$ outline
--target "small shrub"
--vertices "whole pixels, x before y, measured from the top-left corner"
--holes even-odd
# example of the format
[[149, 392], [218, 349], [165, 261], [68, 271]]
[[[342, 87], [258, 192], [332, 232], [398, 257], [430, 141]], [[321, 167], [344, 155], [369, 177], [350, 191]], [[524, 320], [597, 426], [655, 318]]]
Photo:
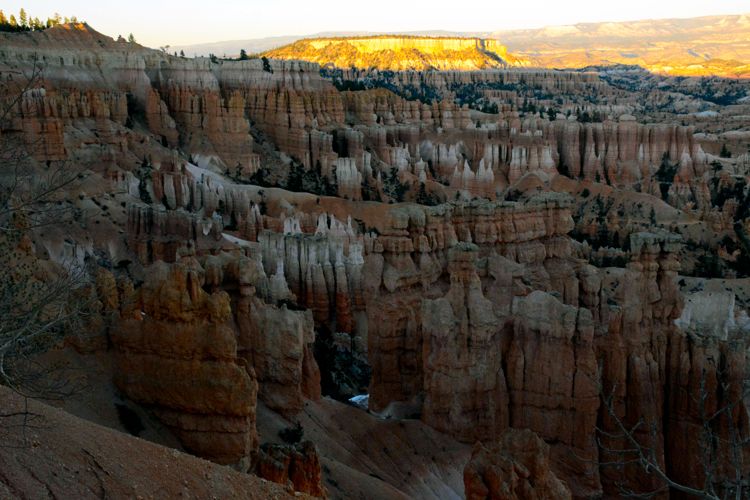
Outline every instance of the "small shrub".
[[140, 418], [137, 413], [125, 405], [123, 404], [115, 403], [116, 411], [117, 409], [118, 419], [127, 432], [134, 436], [139, 436], [140, 434], [145, 428]]
[[294, 445], [298, 443], [302, 440], [304, 433], [304, 429], [298, 421], [295, 426], [285, 428], [279, 431], [278, 435], [285, 443]]

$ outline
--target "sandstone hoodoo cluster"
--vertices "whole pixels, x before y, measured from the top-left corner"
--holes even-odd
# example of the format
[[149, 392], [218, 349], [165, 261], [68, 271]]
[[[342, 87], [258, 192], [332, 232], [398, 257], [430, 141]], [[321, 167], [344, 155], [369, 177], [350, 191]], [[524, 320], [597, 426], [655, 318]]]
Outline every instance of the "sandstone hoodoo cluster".
[[[392, 38], [304, 41], [296, 48], [349, 57], [354, 49], [392, 58], [392, 71], [317, 66], [290, 49], [274, 59], [226, 60], [178, 57], [105, 37], [85, 25], [63, 25], [41, 32], [0, 35], [0, 74], [9, 115], [0, 124], [0, 138], [25, 150], [29, 170], [42, 173], [57, 164], [80, 174], [54, 202], [72, 213], [57, 227], [29, 227], [22, 247], [28, 257], [91, 275], [95, 320], [87, 323], [86, 355], [106, 360], [115, 395], [148, 417], [188, 453], [274, 481], [311, 496], [424, 496], [480, 498], [590, 498], [655, 492], [664, 499], [681, 487], [741, 494], [750, 468], [750, 423], [745, 402], [750, 306], [750, 161], [748, 157], [750, 102], [729, 80], [712, 79], [703, 91], [736, 96], [730, 106], [717, 104], [685, 82], [632, 70], [588, 72], [531, 69], [499, 45], [482, 40], [409, 39], [426, 71], [407, 70]], [[334, 436], [377, 442], [381, 449], [358, 455]], [[429, 436], [429, 448], [413, 445], [408, 433]], [[342, 406], [355, 395], [360, 409]], [[720, 118], [704, 120], [706, 107]], [[40, 77], [25, 86], [35, 67]]]

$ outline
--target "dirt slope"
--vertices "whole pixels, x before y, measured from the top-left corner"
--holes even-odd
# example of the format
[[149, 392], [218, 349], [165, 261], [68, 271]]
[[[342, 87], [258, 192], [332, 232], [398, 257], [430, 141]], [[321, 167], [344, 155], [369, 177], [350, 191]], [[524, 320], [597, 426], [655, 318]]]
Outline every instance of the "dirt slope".
[[[23, 416], [8, 416], [0, 418], [0, 499], [24, 498], [144, 498], [231, 498], [262, 499], [285, 498], [291, 496], [283, 487], [231, 469], [85, 421], [59, 410], [30, 399], [27, 410], [33, 414], [23, 427]], [[4, 416], [24, 411], [24, 399], [5, 388], [0, 386], [0, 407]]]

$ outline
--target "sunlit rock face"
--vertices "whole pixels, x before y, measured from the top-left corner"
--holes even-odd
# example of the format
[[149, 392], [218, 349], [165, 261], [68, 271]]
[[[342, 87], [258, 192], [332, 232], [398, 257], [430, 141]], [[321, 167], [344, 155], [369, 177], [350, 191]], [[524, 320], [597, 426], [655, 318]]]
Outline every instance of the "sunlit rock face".
[[343, 68], [377, 68], [381, 70], [469, 70], [529, 65], [529, 61], [509, 53], [507, 48], [497, 41], [489, 39], [408, 37], [381, 36], [344, 39], [339, 38], [327, 39], [306, 39], [266, 53], [269, 58], [282, 59], [303, 60], [318, 63], [322, 66], [328, 64]]
[[[687, 76], [722, 76], [732, 78], [748, 78], [748, 49], [743, 43], [750, 25], [748, 15], [704, 16], [699, 19], [656, 19], [628, 22], [589, 23], [519, 30], [506, 30], [495, 33], [499, 40], [466, 38], [388, 36], [303, 39], [286, 46], [266, 52], [267, 57], [310, 61], [346, 69], [353, 68], [387, 70], [468, 70], [528, 66], [540, 68], [581, 68], [616, 65], [636, 65], [656, 73]], [[646, 51], [642, 45], [645, 39], [651, 44]], [[685, 50], [685, 46], [702, 48]]]

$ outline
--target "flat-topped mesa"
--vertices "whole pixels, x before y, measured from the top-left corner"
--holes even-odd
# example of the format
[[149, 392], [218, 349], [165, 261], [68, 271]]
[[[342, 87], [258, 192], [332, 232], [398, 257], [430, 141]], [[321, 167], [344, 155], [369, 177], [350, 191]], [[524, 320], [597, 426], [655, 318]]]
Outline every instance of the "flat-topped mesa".
[[303, 39], [287, 46], [265, 52], [268, 58], [304, 60], [344, 68], [376, 68], [382, 70], [425, 70], [429, 69], [448, 70], [473, 70], [487, 68], [505, 68], [511, 66], [528, 66], [529, 62], [508, 52], [507, 48], [496, 40], [475, 38], [419, 37], [385, 35], [373, 37]]
[[[217, 167], [247, 179], [261, 166], [250, 133], [250, 122], [275, 143], [279, 150], [302, 163], [306, 169], [318, 168], [329, 178], [340, 176], [339, 195], [355, 200], [363, 196], [356, 183], [371, 182], [394, 166], [407, 169], [406, 180], [414, 193], [421, 181], [440, 196], [457, 190], [467, 197], [492, 197], [532, 173], [544, 183], [559, 171], [588, 180], [608, 181], [619, 187], [660, 194], [660, 183], [654, 180], [664, 159], [678, 167], [667, 199], [676, 206], [708, 207], [711, 195], [705, 180], [706, 157], [689, 128], [663, 125], [639, 125], [626, 116], [618, 122], [592, 123], [520, 117], [514, 112], [498, 115], [498, 121], [476, 129], [468, 108], [445, 98], [430, 104], [403, 99], [388, 91], [340, 92], [319, 74], [318, 65], [297, 61], [255, 60], [214, 63], [207, 59], [186, 59], [112, 40], [87, 29], [52, 31], [7, 37], [9, 50], [0, 52], [0, 63], [28, 65], [32, 50], [45, 55], [44, 89], [26, 94], [15, 114], [12, 129], [23, 132], [28, 144], [40, 143], [35, 156], [40, 160], [63, 159], [79, 145], [87, 141], [63, 130], [75, 121], [88, 120], [85, 128], [93, 128], [100, 142], [108, 144], [108, 164], [132, 169], [135, 155], [143, 156], [143, 141], [132, 124], [141, 120], [157, 141], [169, 147], [179, 146], [202, 166]], [[412, 86], [415, 78], [446, 93], [457, 82], [498, 85], [519, 85], [558, 90], [571, 86], [583, 92], [603, 83], [593, 75], [526, 69], [517, 71], [496, 70], [485, 72], [396, 72], [394, 78]], [[450, 137], [436, 139], [432, 133], [451, 132]], [[432, 161], [434, 169], [418, 167]], [[71, 40], [57, 45], [57, 37]], [[69, 81], [77, 81], [77, 88], [70, 88]]]

